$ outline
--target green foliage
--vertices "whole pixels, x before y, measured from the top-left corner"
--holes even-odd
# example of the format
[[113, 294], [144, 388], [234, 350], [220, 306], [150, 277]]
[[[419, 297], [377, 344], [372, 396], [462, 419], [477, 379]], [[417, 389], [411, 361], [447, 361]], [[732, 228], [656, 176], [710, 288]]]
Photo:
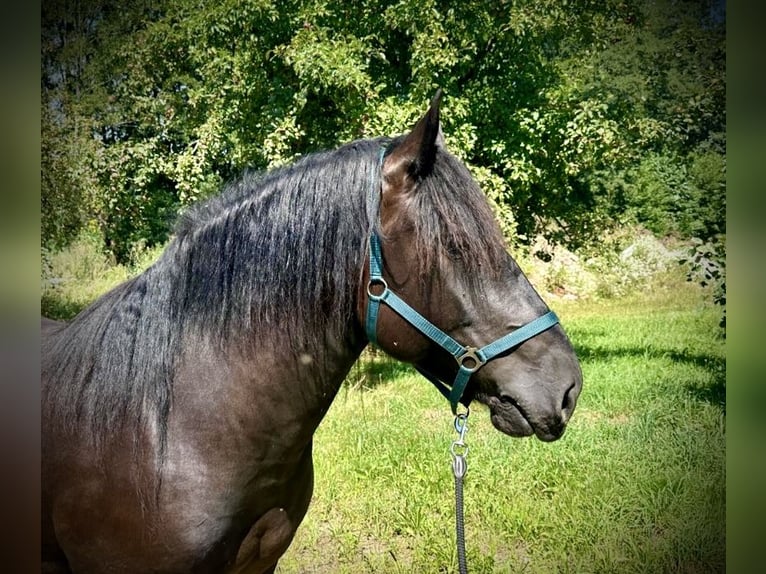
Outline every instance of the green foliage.
[[52, 319], [69, 320], [103, 294], [147, 268], [158, 258], [164, 246], [148, 248], [141, 242], [133, 245], [127, 257], [136, 263], [129, 265], [118, 264], [113, 255], [104, 248], [103, 240], [99, 231], [92, 226], [82, 230], [66, 248], [53, 251], [43, 248], [41, 271], [41, 314]]
[[688, 249], [686, 257], [680, 259], [679, 263], [687, 266], [687, 280], [696, 283], [705, 288], [711, 288], [713, 303], [723, 308], [719, 326], [725, 335], [726, 323], [726, 275], [725, 246], [720, 236], [708, 241], [704, 241], [698, 238], [694, 238], [691, 245]]
[[695, 223], [689, 226], [689, 235], [707, 239], [726, 235], [726, 156], [716, 151], [701, 148], [688, 155], [689, 163], [687, 170], [690, 184], [696, 192], [697, 204], [689, 211], [694, 215], [689, 218]]
[[82, 226], [95, 222], [114, 256], [125, 262], [133, 242], [161, 243], [167, 236], [169, 219], [181, 208], [212, 193], [247, 165], [264, 170], [293, 160], [299, 155], [361, 137], [398, 134], [410, 127], [438, 85], [445, 88], [444, 129], [450, 149], [467, 162], [496, 209], [511, 244], [531, 244], [539, 234], [574, 249], [593, 242], [616, 221], [636, 221], [657, 232], [704, 237], [725, 232], [725, 66], [724, 23], [705, 2], [654, 2], [647, 0], [566, 3], [549, 1], [443, 3], [432, 0], [367, 0], [352, 3], [327, 0], [276, 2], [269, 0], [161, 0], [156, 2], [100, 0], [74, 10], [72, 0], [53, 0], [44, 4], [42, 21], [43, 171], [42, 235], [44, 244], [58, 247], [72, 240]]
[[129, 255], [134, 245], [142, 243], [152, 245], [164, 243], [178, 204], [178, 195], [163, 169], [163, 162], [154, 152], [152, 144], [127, 146], [129, 145], [116, 144], [106, 149], [103, 155], [105, 168], [102, 172], [102, 188], [105, 193], [105, 208], [101, 228], [107, 247], [120, 263], [130, 263]]
[[725, 158], [716, 152], [696, 152], [689, 155], [686, 163], [668, 154], [649, 153], [643, 157], [638, 165], [627, 171], [622, 188], [623, 209], [625, 214], [660, 235], [672, 234], [686, 238], [695, 237], [709, 238], [725, 232]]
[[694, 205], [694, 198], [687, 182], [686, 172], [683, 166], [666, 155], [648, 154], [628, 175], [630, 182], [625, 189], [626, 213], [656, 233], [662, 235], [677, 231], [689, 231], [683, 229], [685, 221], [678, 221], [676, 216], [684, 216], [687, 212], [687, 208]]
[[67, 137], [66, 132], [51, 121], [50, 112], [44, 108], [41, 114], [41, 243], [49, 248], [60, 248], [68, 244], [74, 239], [93, 211], [95, 200], [90, 193], [93, 188], [86, 154], [78, 153], [78, 149]]

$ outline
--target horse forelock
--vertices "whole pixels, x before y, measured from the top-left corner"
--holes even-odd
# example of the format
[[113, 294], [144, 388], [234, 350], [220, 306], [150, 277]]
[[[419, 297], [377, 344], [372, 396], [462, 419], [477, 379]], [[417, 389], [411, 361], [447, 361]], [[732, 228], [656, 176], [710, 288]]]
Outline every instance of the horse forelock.
[[413, 199], [414, 218], [414, 231], [420, 276], [429, 276], [444, 254], [460, 259], [470, 287], [479, 287], [478, 279], [501, 269], [506, 259], [506, 249], [504, 239], [487, 199], [463, 163], [443, 148], [437, 154], [432, 172], [420, 182]]

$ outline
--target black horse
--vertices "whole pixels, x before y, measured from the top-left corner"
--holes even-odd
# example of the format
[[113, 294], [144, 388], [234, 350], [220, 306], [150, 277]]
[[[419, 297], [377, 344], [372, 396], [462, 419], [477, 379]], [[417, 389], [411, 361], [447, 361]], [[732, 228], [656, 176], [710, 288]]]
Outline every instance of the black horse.
[[309, 155], [293, 165], [266, 174], [250, 175], [181, 217], [173, 240], [155, 265], [103, 296], [68, 324], [42, 321], [42, 555], [44, 572], [273, 572], [306, 512], [313, 491], [312, 437], [354, 361], [371, 338], [389, 354], [452, 386], [453, 408], [474, 399], [488, 406], [493, 426], [509, 435], [554, 440], [562, 435], [582, 385], [580, 366], [563, 330], [507, 251], [489, 205], [464, 165], [445, 149], [439, 125], [439, 92], [427, 112], [407, 136], [357, 141], [330, 152]]

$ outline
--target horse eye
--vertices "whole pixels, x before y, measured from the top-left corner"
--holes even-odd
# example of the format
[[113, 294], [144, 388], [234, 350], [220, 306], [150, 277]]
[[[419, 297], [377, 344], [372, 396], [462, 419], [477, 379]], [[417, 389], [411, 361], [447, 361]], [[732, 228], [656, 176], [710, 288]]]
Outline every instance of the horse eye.
[[462, 257], [462, 251], [456, 246], [451, 244], [447, 246], [446, 251], [449, 258], [455, 260], [460, 260]]

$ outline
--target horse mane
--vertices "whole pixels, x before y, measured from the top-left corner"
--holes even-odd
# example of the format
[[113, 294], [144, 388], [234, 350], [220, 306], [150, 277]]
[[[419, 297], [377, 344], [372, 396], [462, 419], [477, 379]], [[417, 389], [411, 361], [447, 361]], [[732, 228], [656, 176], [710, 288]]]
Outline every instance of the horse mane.
[[[187, 335], [203, 336], [223, 352], [246, 352], [239, 345], [245, 332], [260, 333], [283, 344], [287, 357], [305, 353], [315, 357], [328, 342], [347, 339], [354, 318], [357, 290], [366, 257], [370, 231], [377, 226], [377, 216], [371, 212], [371, 187], [379, 181], [378, 151], [382, 145], [396, 146], [399, 140], [381, 139], [356, 141], [329, 152], [314, 153], [289, 166], [266, 173], [245, 172], [241, 179], [227, 185], [222, 193], [190, 208], [178, 218], [173, 239], [152, 267], [103, 296], [43, 343], [41, 366], [46, 387], [43, 406], [49, 417], [73, 429], [84, 423], [90, 439], [97, 445], [113, 433], [131, 424], [136, 446], [143, 424], [156, 425], [160, 439], [159, 454], [161, 462], [173, 392], [173, 373]], [[421, 182], [422, 192], [416, 193], [417, 245], [423, 267], [433, 265], [440, 249], [457, 249], [467, 254], [468, 272], [495, 268], [505, 252], [501, 234], [485, 198], [463, 164], [444, 150], [437, 154], [433, 173]]]

